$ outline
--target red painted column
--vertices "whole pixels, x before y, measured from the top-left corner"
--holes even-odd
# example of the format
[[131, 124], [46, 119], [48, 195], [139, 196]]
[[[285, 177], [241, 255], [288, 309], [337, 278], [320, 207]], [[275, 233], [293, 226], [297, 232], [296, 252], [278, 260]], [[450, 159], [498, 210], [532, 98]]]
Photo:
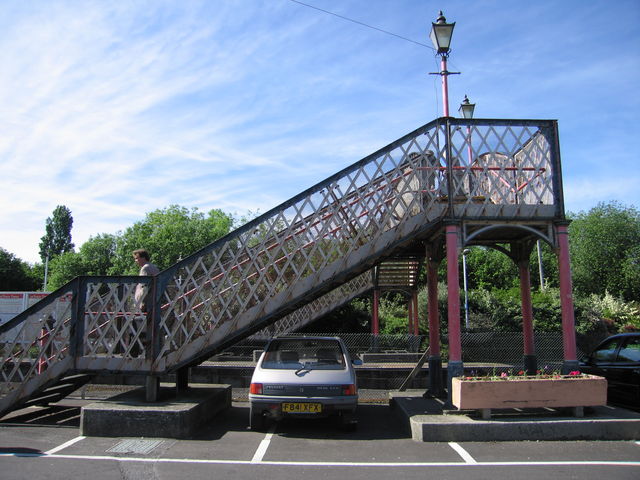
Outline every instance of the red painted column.
[[413, 313], [413, 321], [414, 329], [413, 333], [414, 335], [418, 335], [420, 334], [419, 329], [419, 323], [418, 300], [418, 293], [419, 292], [415, 291], [412, 293]]
[[428, 309], [429, 339], [429, 344], [430, 352], [428, 365], [429, 371], [429, 387], [426, 393], [436, 397], [440, 397], [444, 395], [443, 373], [442, 366], [439, 320], [438, 297], [438, 268], [439, 262], [432, 260], [429, 249], [427, 252], [427, 281]]
[[531, 294], [529, 264], [525, 259], [518, 262], [520, 283], [521, 307], [523, 322], [524, 354], [527, 355], [535, 355], [533, 322], [533, 314]]
[[558, 245], [558, 256], [561, 311], [563, 337], [564, 359], [564, 365], [563, 370], [577, 369], [578, 364], [577, 360], [574, 310], [572, 294], [572, 285], [569, 254], [568, 230], [566, 225], [556, 225], [556, 230]]
[[412, 298], [410, 297], [407, 302], [408, 314], [408, 330], [407, 330], [409, 334], [413, 334], [414, 329], [413, 318], [413, 305]]
[[438, 305], [438, 280], [437, 273], [438, 263], [428, 259], [427, 268], [427, 284], [428, 306], [429, 341], [430, 349], [431, 356], [440, 356], [441, 351], [440, 342], [439, 316]]
[[[448, 118], [449, 114], [449, 110], [448, 87], [448, 73], [443, 73], [445, 74], [441, 74], [442, 80], [443, 109], [443, 116]], [[441, 72], [447, 72], [447, 59], [446, 55], [441, 55]]]
[[534, 332], [533, 323], [533, 312], [531, 296], [531, 287], [529, 265], [528, 257], [518, 261], [520, 283], [521, 303], [521, 308], [523, 320], [522, 330], [523, 328], [524, 351], [523, 358], [524, 370], [529, 375], [534, 375], [537, 371], [537, 358], [535, 352]]
[[448, 326], [449, 348], [449, 362], [461, 362], [461, 342], [459, 278], [458, 263], [458, 225], [448, 225], [446, 228], [446, 245], [447, 267], [448, 301]]
[[376, 288], [373, 293], [372, 317], [372, 335], [379, 335], [379, 290]]

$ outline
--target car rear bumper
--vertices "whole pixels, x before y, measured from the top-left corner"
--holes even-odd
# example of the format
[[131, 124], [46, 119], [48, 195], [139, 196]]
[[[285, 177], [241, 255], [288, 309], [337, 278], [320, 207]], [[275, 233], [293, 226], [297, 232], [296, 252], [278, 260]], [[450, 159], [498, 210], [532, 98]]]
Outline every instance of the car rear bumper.
[[[358, 400], [358, 396], [325, 397], [313, 397], [271, 396], [257, 395], [249, 394], [249, 400], [253, 411], [262, 412], [271, 417], [279, 418], [285, 416], [316, 417], [329, 416], [334, 414], [353, 413], [356, 409]], [[321, 412], [283, 412], [282, 405], [286, 403], [302, 404], [313, 403], [318, 403], [322, 405]]]

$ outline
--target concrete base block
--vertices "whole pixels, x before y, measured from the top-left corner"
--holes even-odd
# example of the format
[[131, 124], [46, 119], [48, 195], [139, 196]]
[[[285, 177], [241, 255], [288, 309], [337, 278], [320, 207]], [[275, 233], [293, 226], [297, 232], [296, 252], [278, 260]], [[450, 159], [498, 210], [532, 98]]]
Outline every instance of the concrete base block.
[[191, 385], [188, 390], [177, 393], [174, 385], [168, 386], [160, 386], [160, 394], [157, 402], [151, 403], [145, 401], [145, 389], [141, 388], [84, 406], [81, 410], [80, 435], [87, 436], [122, 437], [146, 437], [183, 439], [192, 437], [196, 431], [212, 419], [215, 415], [231, 406], [231, 396], [232, 390], [229, 385]]
[[552, 410], [526, 412], [503, 411], [498, 415], [492, 415], [491, 419], [484, 419], [474, 411], [460, 411], [447, 414], [437, 400], [423, 398], [419, 392], [394, 392], [390, 394], [391, 406], [409, 427], [413, 440], [422, 442], [505, 441], [538, 440], [544, 441], [577, 440], [636, 440], [640, 438], [640, 414], [626, 409], [610, 407], [593, 407], [582, 418], [572, 416], [572, 411]]

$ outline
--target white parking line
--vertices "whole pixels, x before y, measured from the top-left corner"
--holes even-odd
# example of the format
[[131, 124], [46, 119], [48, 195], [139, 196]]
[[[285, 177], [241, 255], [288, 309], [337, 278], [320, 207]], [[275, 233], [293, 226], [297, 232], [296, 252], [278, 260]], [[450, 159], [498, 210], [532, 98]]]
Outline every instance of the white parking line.
[[46, 452], [45, 451], [45, 455], [52, 455], [78, 442], [86, 438], [85, 436], [79, 436], [54, 448]]
[[457, 443], [455, 442], [449, 442], [449, 444], [462, 458], [467, 464], [477, 464], [477, 461], [462, 447]]
[[275, 431], [276, 425], [274, 424], [270, 429], [265, 437], [261, 442], [253, 456], [251, 463], [261, 463], [268, 448], [272, 438]]
[[[547, 466], [619, 466], [640, 467], [640, 461], [525, 461], [498, 461], [469, 463], [453, 462], [306, 462], [284, 461], [262, 461], [259, 465], [268, 465], [298, 467], [303, 466], [324, 467], [328, 466], [339, 467], [450, 467], [477, 468], [485, 466], [522, 466], [526, 467]], [[149, 463], [198, 464], [236, 465], [252, 465], [253, 461], [232, 460], [196, 459], [174, 458], [158, 458], [138, 457], [71, 455], [60, 454], [47, 456], [48, 459], [78, 460], [91, 461], [104, 461]], [[25, 458], [43, 458], [39, 454], [0, 454], [0, 458], [4, 456], [9, 456]]]

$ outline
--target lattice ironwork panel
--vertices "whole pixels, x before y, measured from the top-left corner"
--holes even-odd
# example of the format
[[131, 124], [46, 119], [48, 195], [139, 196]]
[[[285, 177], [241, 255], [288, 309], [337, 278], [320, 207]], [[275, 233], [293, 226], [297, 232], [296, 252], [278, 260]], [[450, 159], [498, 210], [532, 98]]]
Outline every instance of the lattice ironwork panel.
[[425, 173], [420, 167], [439, 150], [438, 128], [434, 124], [367, 158], [252, 222], [222, 242], [218, 242], [201, 254], [187, 259], [175, 269], [164, 293], [160, 328], [165, 339], [163, 354], [173, 351], [217, 328], [233, 329], [241, 314], [253, 310], [256, 316], [272, 313], [263, 309], [265, 301], [281, 296], [283, 302], [296, 302], [295, 298], [286, 296], [290, 289], [303, 283], [314, 289], [329, 269], [350, 269], [349, 259], [364, 246], [370, 244], [386, 232], [397, 229], [414, 217], [429, 212], [436, 218], [444, 214], [445, 208], [435, 194], [425, 188]]
[[556, 211], [554, 207], [560, 197], [560, 192], [554, 192], [554, 185], [559, 184], [559, 173], [553, 164], [555, 133], [547, 123], [515, 122], [504, 124], [460, 123], [451, 128], [451, 175], [452, 201], [456, 207], [455, 216], [487, 217], [532, 218], [543, 216], [552, 216]]
[[128, 280], [122, 280], [116, 283], [104, 277], [99, 280], [88, 279], [85, 284], [85, 301], [83, 333], [83, 340], [81, 356], [103, 359], [116, 357], [121, 358], [127, 358], [146, 357], [146, 339], [150, 337], [150, 320], [149, 313], [143, 311], [144, 300], [149, 293], [151, 277], [135, 277]]
[[[230, 332], [240, 328], [239, 319], [272, 315], [283, 303], [300, 301], [292, 292], [297, 287], [317, 288], [328, 271], [349, 270], [358, 257], [357, 252], [392, 230], [402, 235], [402, 225], [420, 215], [425, 224], [452, 212], [448, 207], [465, 206], [476, 216], [513, 215], [523, 210], [504, 208], [527, 203], [552, 206], [554, 201], [551, 147], [554, 141], [547, 138], [552, 130], [547, 122], [496, 122], [468, 121], [464, 124], [449, 121], [433, 122], [361, 161], [259, 218], [201, 253], [182, 262], [173, 272], [164, 291], [160, 330], [165, 339], [162, 349], [163, 356], [218, 329]], [[268, 305], [276, 297], [278, 302]]]
[[71, 343], [70, 334], [73, 290], [60, 292], [56, 297], [44, 299], [40, 308], [25, 316], [24, 320], [13, 328], [0, 334], [0, 344], [1, 360], [0, 373], [1, 377], [0, 394], [3, 396], [14, 390], [22, 388], [25, 383], [37, 377], [41, 377], [41, 383], [45, 383], [49, 376], [49, 371], [52, 366], [71, 355], [70, 348]]
[[371, 271], [367, 271], [326, 294], [318, 298], [298, 309], [257, 333], [251, 337], [256, 339], [269, 338], [274, 336], [296, 331], [345, 304], [362, 294], [373, 288], [373, 277]]

